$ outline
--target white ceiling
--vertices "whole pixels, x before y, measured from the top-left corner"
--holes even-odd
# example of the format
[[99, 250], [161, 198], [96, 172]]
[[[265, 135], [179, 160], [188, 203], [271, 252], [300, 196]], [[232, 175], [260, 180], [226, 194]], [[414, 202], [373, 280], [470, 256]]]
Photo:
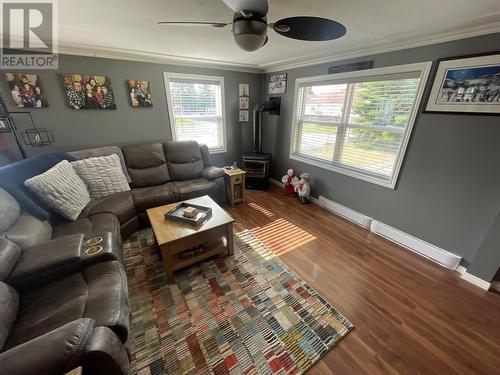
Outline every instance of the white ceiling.
[[278, 65], [295, 64], [299, 65], [312, 59], [360, 55], [370, 51], [387, 50], [500, 31], [500, 0], [269, 0], [268, 22], [291, 16], [319, 16], [333, 19], [344, 24], [348, 33], [341, 39], [325, 42], [305, 42], [282, 37], [270, 29], [268, 45], [255, 52], [244, 52], [233, 43], [230, 26], [223, 29], [211, 28], [155, 25], [157, 20], [178, 21], [205, 21], [228, 22], [232, 20], [232, 11], [219, 0], [59, 0], [59, 29], [61, 52], [79, 51], [82, 55], [91, 52], [96, 56], [119, 55], [147, 58], [189, 62], [193, 64], [219, 64], [243, 68], [271, 70]]

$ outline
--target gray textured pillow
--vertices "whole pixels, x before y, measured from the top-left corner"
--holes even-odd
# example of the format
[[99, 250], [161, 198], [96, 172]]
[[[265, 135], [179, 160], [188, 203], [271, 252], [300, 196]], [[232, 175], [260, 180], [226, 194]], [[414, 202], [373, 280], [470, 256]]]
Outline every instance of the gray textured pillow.
[[8, 192], [1, 188], [0, 189], [0, 233], [10, 228], [18, 218], [20, 214], [20, 207], [17, 201]]
[[115, 153], [109, 156], [95, 157], [76, 161], [71, 163], [77, 174], [86, 183], [91, 199], [99, 199], [121, 192], [130, 190], [130, 188], [121, 166], [119, 158]]
[[85, 184], [75, 171], [70, 163], [66, 159], [40, 175], [35, 176], [25, 181], [25, 185], [44, 203], [63, 217], [72, 221], [76, 220], [80, 213], [91, 200]]
[[120, 159], [120, 163], [122, 167], [123, 173], [124, 173], [128, 183], [131, 183], [132, 179], [128, 173], [126, 164], [125, 163], [123, 153], [120, 147], [114, 146], [106, 146], [97, 148], [67, 152], [76, 159], [79, 160], [85, 159], [93, 157], [110, 156], [108, 155], [116, 154]]

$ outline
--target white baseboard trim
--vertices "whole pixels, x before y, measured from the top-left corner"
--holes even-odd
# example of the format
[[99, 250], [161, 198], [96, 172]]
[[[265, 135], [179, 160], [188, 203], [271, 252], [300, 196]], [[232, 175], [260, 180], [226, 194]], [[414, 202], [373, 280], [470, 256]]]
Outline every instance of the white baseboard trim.
[[396, 243], [405, 248], [429, 259], [449, 269], [456, 270], [461, 260], [461, 257], [415, 237], [383, 223], [373, 219], [370, 230], [375, 233], [391, 241]]
[[325, 209], [334, 213], [354, 223], [359, 225], [364, 228], [370, 228], [372, 220], [371, 218], [363, 214], [351, 209], [336, 202], [328, 199], [322, 196], [319, 196], [319, 205]]
[[491, 283], [484, 280], [476, 276], [471, 274], [464, 271], [465, 272], [461, 273], [460, 278], [480, 288], [485, 290], [489, 290], [491, 285]]
[[460, 278], [468, 282], [485, 290], [489, 290], [491, 288], [492, 284], [476, 276], [469, 273], [467, 273], [467, 268], [463, 266], [459, 265], [456, 270], [460, 275]]

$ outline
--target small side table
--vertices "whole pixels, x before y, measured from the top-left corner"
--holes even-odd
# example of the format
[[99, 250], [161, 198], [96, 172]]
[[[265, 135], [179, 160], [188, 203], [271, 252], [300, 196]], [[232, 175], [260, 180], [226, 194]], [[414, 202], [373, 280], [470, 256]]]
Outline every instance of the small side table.
[[233, 206], [237, 203], [242, 203], [244, 198], [245, 192], [245, 176], [246, 172], [238, 168], [234, 169], [224, 169], [225, 171], [227, 195], [229, 203]]

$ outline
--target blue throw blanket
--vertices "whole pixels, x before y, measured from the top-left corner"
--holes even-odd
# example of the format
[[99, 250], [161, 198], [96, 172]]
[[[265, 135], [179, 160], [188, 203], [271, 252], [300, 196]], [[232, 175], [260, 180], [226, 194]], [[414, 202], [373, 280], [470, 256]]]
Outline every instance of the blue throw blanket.
[[33, 157], [26, 159], [1, 167], [0, 168], [0, 186], [9, 192], [18, 202], [23, 209], [42, 220], [46, 220], [57, 215], [51, 209], [46, 207], [38, 200], [36, 196], [27, 189], [24, 185], [24, 181], [32, 177], [40, 174], [46, 171], [58, 163], [63, 160], [74, 161], [73, 157], [65, 153], [54, 153]]

